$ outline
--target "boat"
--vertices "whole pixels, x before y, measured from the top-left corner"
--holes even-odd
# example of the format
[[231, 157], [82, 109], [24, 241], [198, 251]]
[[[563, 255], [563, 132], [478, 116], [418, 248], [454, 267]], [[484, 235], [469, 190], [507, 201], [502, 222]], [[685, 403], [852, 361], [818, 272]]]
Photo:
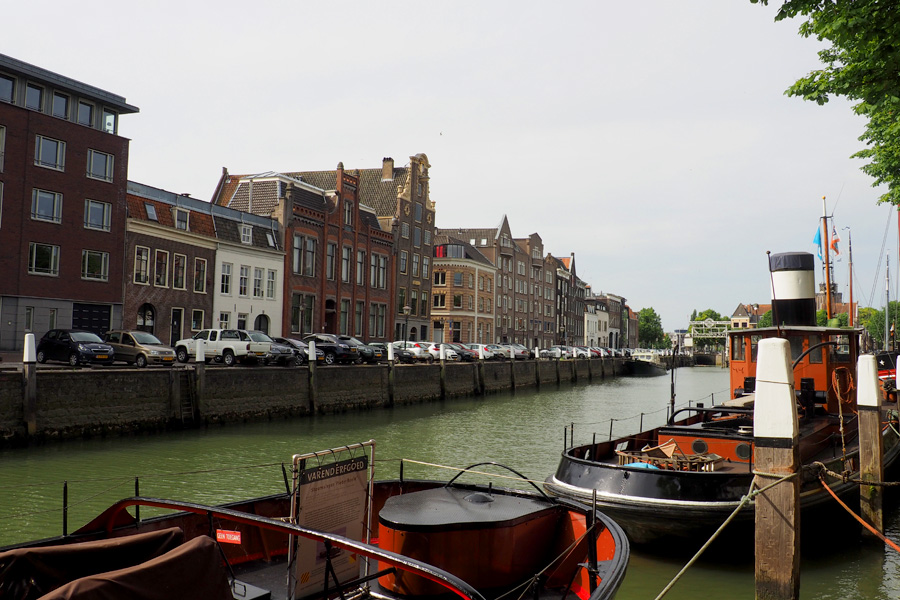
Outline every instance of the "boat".
[[[613, 599], [625, 575], [630, 553], [627, 537], [619, 526], [600, 511], [573, 500], [548, 496], [535, 484], [523, 490], [492, 485], [498, 474], [484, 471], [501, 469], [505, 480], [529, 481], [516, 471], [494, 463], [480, 463], [461, 470], [449, 481], [404, 478], [402, 460], [399, 480], [374, 480], [374, 440], [362, 443], [292, 457], [292, 485], [285, 471], [285, 493], [215, 506], [145, 497], [124, 498], [70, 535], [0, 549], [0, 596], [5, 598], [171, 600], [194, 598], [279, 598], [496, 598], [511, 593], [538, 598], [576, 598], [598, 600]], [[138, 506], [174, 511], [141, 520]], [[485, 480], [463, 483], [461, 477]]]
[[[847, 478], [826, 476], [827, 485], [841, 498], [858, 494], [859, 486], [848, 479], [859, 478], [859, 456], [855, 388], [860, 329], [815, 326], [814, 262], [811, 253], [786, 253], [769, 257], [777, 327], [730, 330], [730, 399], [718, 406], [699, 404], [675, 410], [674, 398], [665, 425], [607, 441], [578, 444], [567, 440], [556, 471], [545, 480], [545, 488], [552, 494], [587, 501], [596, 495], [598, 507], [622, 526], [633, 543], [664, 548], [697, 548], [684, 540], [704, 543], [735, 513], [722, 535], [723, 539], [753, 539], [754, 501], [742, 503], [754, 480], [754, 407], [758, 345], [764, 338], [781, 338], [789, 341], [799, 422], [799, 452], [802, 465], [821, 463], [832, 473], [846, 473]], [[802, 520], [807, 524], [836, 506], [815, 475], [805, 468], [800, 498]], [[882, 404], [884, 463], [886, 471], [895, 464], [900, 453], [897, 405]], [[790, 289], [776, 293], [779, 284]]]
[[624, 367], [625, 373], [634, 376], [656, 376], [665, 375], [667, 371], [667, 367], [662, 362], [658, 353], [650, 350], [632, 350], [629, 357], [624, 362]]
[[897, 398], [896, 373], [896, 366], [897, 352], [882, 350], [875, 353], [878, 377], [880, 382], [884, 400], [891, 402], [896, 402]]

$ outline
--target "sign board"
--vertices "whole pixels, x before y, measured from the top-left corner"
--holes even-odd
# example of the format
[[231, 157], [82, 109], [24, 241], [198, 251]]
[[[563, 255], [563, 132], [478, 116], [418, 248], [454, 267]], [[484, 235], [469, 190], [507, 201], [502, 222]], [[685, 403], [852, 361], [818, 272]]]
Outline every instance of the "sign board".
[[216, 529], [216, 538], [217, 542], [222, 543], [241, 544], [241, 531], [223, 530]]
[[[297, 523], [301, 526], [323, 532], [331, 533], [362, 542], [364, 530], [363, 523], [367, 501], [368, 471], [368, 455], [342, 460], [299, 471], [299, 482]], [[341, 582], [359, 577], [360, 565], [356, 555], [345, 550], [333, 547], [328, 551], [323, 542], [300, 538], [297, 549], [295, 599], [320, 594], [324, 587], [327, 559], [330, 555], [331, 565]]]

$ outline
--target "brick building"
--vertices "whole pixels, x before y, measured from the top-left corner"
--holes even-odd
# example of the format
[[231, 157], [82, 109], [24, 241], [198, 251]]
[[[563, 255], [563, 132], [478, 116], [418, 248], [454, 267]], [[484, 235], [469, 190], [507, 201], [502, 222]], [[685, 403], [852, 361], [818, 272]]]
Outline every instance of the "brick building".
[[101, 332], [122, 324], [127, 173], [129, 140], [118, 135], [119, 116], [138, 112], [138, 108], [127, 103], [123, 97], [0, 54], [0, 248], [0, 350], [21, 350], [25, 332], [39, 335], [54, 327], [75, 327]]
[[478, 249], [464, 241], [445, 235], [436, 235], [434, 247], [434, 270], [432, 286], [432, 309], [434, 341], [439, 342], [477, 343], [494, 344], [494, 317], [496, 268]]

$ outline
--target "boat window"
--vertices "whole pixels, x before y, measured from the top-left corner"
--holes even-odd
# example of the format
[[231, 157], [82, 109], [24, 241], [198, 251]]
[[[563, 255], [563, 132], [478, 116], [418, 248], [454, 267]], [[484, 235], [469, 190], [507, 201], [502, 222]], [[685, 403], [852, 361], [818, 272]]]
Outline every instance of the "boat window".
[[758, 346], [761, 336], [757, 335], [750, 336], [751, 342], [751, 362], [756, 362], [757, 358], [757, 354]]
[[[811, 351], [808, 356], [810, 364], [821, 364], [823, 360], [823, 350], [821, 347]], [[820, 336], [816, 335], [810, 335], [808, 342], [810, 349], [822, 342]]]
[[848, 335], [839, 335], [833, 337], [833, 340], [837, 342], [837, 346], [831, 346], [831, 360], [834, 362], [850, 362], [850, 341]]
[[802, 353], [804, 349], [803, 344], [804, 338], [797, 336], [790, 336], [789, 340], [791, 351], [791, 360], [795, 362]]
[[745, 361], [745, 351], [744, 336], [733, 336], [731, 339], [731, 350], [732, 360], [741, 361]]

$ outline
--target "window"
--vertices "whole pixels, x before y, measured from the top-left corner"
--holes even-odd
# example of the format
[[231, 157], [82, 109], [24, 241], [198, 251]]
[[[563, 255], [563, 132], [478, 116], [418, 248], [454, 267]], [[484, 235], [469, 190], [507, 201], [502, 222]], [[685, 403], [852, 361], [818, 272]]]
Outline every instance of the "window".
[[110, 154], [90, 149], [89, 148], [87, 162], [87, 177], [109, 182], [113, 182], [113, 171], [114, 157]]
[[89, 250], [82, 250], [82, 279], [101, 281], [108, 281], [109, 259], [109, 253]]
[[422, 203], [415, 203], [414, 216], [415, 221], [420, 222], [422, 221], [423, 207]]
[[206, 259], [200, 258], [195, 258], [193, 288], [195, 293], [206, 293], [206, 273], [207, 263]]
[[418, 295], [416, 290], [411, 290], [410, 295], [410, 304], [409, 302], [410, 310], [410, 314], [414, 315], [417, 314], [418, 304]]
[[403, 222], [401, 225], [401, 237], [408, 239], [410, 236], [409, 230], [410, 230], [409, 224], [407, 222]]
[[246, 244], [252, 244], [252, 226], [247, 224], [241, 224], [241, 243]]
[[431, 243], [431, 231], [427, 229], [425, 230], [424, 231], [424, 240], [423, 240], [425, 245], [430, 245]]
[[463, 285], [463, 273], [461, 272], [455, 272], [453, 275], [453, 283], [454, 287], [462, 287]]
[[350, 299], [341, 299], [340, 318], [340, 331], [341, 335], [349, 335], [350, 302]]
[[326, 279], [333, 280], [335, 276], [336, 245], [337, 244], [329, 243], [326, 250]]
[[175, 209], [175, 220], [174, 218], [176, 229], [187, 231], [188, 227], [189, 212], [185, 210]]
[[428, 310], [428, 294], [425, 292], [420, 292], [420, 316], [427, 316]]
[[37, 189], [33, 190], [31, 215], [31, 219], [56, 223], [61, 223], [62, 199], [62, 195], [54, 192]]
[[224, 295], [231, 295], [231, 289], [232, 263], [223, 263], [222, 265], [220, 287], [220, 293]]
[[366, 252], [358, 249], [357, 253], [356, 274], [356, 284], [361, 286], [365, 285]]
[[470, 273], [469, 275], [468, 273], [468, 285], [469, 289], [473, 289], [474, 287], [474, 275]]
[[83, 101], [79, 101], [78, 106], [77, 120], [78, 124], [92, 127], [93, 123], [93, 112], [94, 106]]
[[399, 264], [400, 272], [404, 274], [407, 272], [408, 252], [404, 250], [400, 254], [400, 260]]
[[266, 237], [267, 243], [269, 247], [274, 248], [276, 247], [275, 239], [273, 233], [269, 231], [266, 231]]
[[413, 277], [419, 277], [420, 258], [420, 254], [413, 254], [412, 259], [412, 273]]
[[168, 251], [156, 250], [155, 255], [154, 285], [160, 287], [168, 287]]
[[365, 303], [361, 301], [357, 301], [355, 310], [354, 329], [354, 336], [363, 336], [363, 327], [365, 312]]
[[15, 78], [0, 74], [0, 100], [7, 102], [13, 102], [15, 95]]
[[137, 246], [135, 250], [134, 271], [134, 275], [133, 279], [136, 284], [149, 284], [149, 264], [150, 250], [146, 247]]
[[434, 274], [434, 286], [441, 286], [446, 285], [446, 272], [442, 271], [435, 271]]
[[278, 273], [270, 269], [269, 270], [266, 281], [266, 297], [270, 300], [275, 300], [275, 284], [277, 281]]
[[182, 254], [175, 254], [173, 258], [173, 288], [182, 290], [186, 289], [186, 269], [187, 257]]
[[247, 329], [248, 314], [244, 313], [238, 313], [237, 318], [237, 322], [236, 324], [238, 329]]
[[6, 128], [0, 125], [0, 173], [2, 173], [4, 166], [5, 144], [5, 140]]
[[85, 203], [84, 228], [106, 231], [110, 231], [111, 215], [111, 204], [94, 200], [86, 199]]
[[317, 246], [317, 240], [310, 238], [306, 238], [306, 246], [304, 258], [304, 270], [303, 275], [311, 277], [315, 275], [315, 270]]
[[28, 272], [32, 274], [58, 276], [59, 272], [59, 246], [32, 242], [29, 245], [29, 257]]
[[144, 206], [147, 213], [148, 219], [152, 221], [158, 222], [158, 219], [155, 207], [154, 205], [145, 202]]
[[263, 283], [265, 270], [261, 268], [254, 268], [254, 272], [253, 293], [254, 298], [263, 298], [264, 294]]
[[203, 329], [204, 317], [204, 310], [195, 309], [192, 311], [191, 324], [191, 331], [198, 331]]
[[302, 264], [302, 260], [304, 237], [295, 234], [293, 237], [292, 258], [292, 273], [301, 274]]
[[102, 127], [105, 132], [113, 134], [117, 134], [117, 113], [113, 112], [105, 107], [102, 112]]
[[456, 308], [462, 308], [463, 304], [463, 299], [462, 301], [463, 296], [460, 294], [455, 294], [453, 297], [453, 307]]
[[68, 109], [69, 99], [66, 95], [56, 92], [53, 94], [52, 109], [52, 115], [59, 118], [68, 119]]
[[224, 329], [229, 328], [230, 324], [230, 312], [220, 312], [219, 317], [219, 328]]
[[400, 288], [398, 292], [398, 311], [397, 309], [398, 314], [403, 314], [404, 312], [403, 310], [406, 305], [406, 288]]
[[377, 289], [386, 289], [387, 283], [387, 271], [388, 257], [383, 255], [378, 255], [378, 270]]
[[348, 201], [344, 203], [344, 224], [348, 226], [352, 226], [353, 222], [353, 203]]
[[351, 280], [352, 248], [348, 246], [342, 246], [341, 271], [341, 281], [348, 284]]
[[37, 135], [35, 149], [35, 165], [60, 171], [64, 171], [65, 167], [65, 142]]
[[26, 85], [25, 107], [32, 110], [42, 111], [43, 92], [42, 88], [30, 83]]
[[3, 203], [3, 182], [0, 182], [0, 226], [2, 226]]
[[436, 308], [446, 308], [446, 296], [443, 294], [434, 294], [433, 297], [433, 306]]
[[239, 273], [239, 296], [248, 296], [249, 287], [250, 267], [246, 265], [241, 265]]
[[423, 256], [422, 269], [422, 278], [427, 279], [429, 275], [430, 258], [427, 256]]
[[416, 227], [415, 226], [414, 231], [413, 243], [415, 247], [420, 247], [421, 245], [421, 229], [420, 227]]

